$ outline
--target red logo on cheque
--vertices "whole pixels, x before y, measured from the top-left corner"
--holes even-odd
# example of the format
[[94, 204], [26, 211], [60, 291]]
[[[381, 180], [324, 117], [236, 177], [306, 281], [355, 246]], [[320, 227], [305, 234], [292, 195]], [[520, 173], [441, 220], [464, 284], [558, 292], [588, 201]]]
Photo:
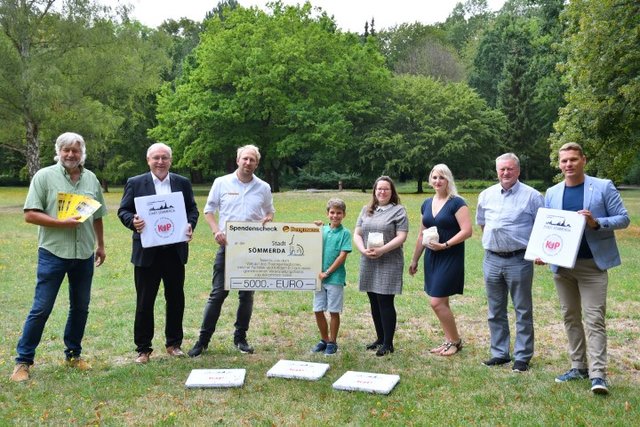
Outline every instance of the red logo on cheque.
[[158, 236], [163, 238], [167, 238], [171, 236], [174, 232], [175, 227], [173, 223], [170, 219], [165, 217], [160, 217], [155, 223], [155, 231]]
[[561, 237], [555, 234], [551, 234], [544, 239], [543, 244], [543, 251], [548, 255], [555, 255], [559, 253], [562, 248], [563, 244]]

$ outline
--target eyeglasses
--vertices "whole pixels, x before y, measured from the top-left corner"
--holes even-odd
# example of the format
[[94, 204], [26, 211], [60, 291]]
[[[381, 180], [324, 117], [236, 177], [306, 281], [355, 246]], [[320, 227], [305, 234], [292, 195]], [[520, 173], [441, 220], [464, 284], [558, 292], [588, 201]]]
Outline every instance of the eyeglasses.
[[385, 188], [380, 188], [376, 189], [376, 192], [391, 192], [391, 189]]
[[171, 157], [165, 156], [153, 156], [149, 158], [154, 161], [167, 161], [171, 160]]

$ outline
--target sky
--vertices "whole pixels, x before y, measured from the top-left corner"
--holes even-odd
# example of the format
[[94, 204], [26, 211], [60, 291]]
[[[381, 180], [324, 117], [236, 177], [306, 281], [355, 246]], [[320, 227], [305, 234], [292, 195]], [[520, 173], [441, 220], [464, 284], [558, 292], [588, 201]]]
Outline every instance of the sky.
[[[340, 30], [362, 33], [364, 29], [364, 24], [373, 17], [375, 21], [375, 28], [379, 30], [404, 23], [420, 22], [424, 24], [432, 24], [445, 21], [459, 0], [312, 0], [311, 5], [320, 7], [330, 15], [334, 16]], [[218, 4], [217, 0], [97, 0], [101, 3], [112, 7], [121, 4], [131, 4], [134, 8], [133, 17], [149, 27], [157, 27], [166, 19], [178, 19], [182, 17], [186, 17], [195, 21], [201, 21], [204, 17], [206, 12], [211, 10]], [[238, 0], [239, 4], [245, 7], [257, 6], [265, 11], [268, 0]], [[487, 0], [490, 10], [499, 10], [506, 0]], [[305, 0], [283, 0], [283, 4], [303, 4]]]

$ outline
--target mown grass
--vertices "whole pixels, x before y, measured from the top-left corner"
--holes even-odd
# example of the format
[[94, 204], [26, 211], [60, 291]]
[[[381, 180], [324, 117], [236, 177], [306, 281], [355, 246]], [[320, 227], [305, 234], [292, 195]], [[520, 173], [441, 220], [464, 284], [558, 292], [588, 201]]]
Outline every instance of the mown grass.
[[[243, 356], [231, 346], [237, 296], [230, 293], [208, 352], [198, 359], [171, 360], [163, 354], [164, 306], [161, 294], [156, 307], [156, 350], [148, 366], [135, 366], [132, 336], [135, 298], [130, 257], [130, 236], [114, 215], [122, 193], [117, 189], [106, 195], [109, 211], [106, 223], [107, 262], [95, 272], [89, 321], [83, 345], [85, 354], [95, 368], [89, 372], [76, 372], [62, 366], [62, 338], [68, 300], [64, 285], [38, 350], [31, 381], [22, 385], [8, 382], [21, 329], [32, 300], [35, 278], [36, 228], [23, 222], [21, 207], [26, 193], [25, 188], [1, 188], [0, 193], [0, 293], [3, 303], [0, 318], [0, 424], [111, 425], [315, 425], [322, 423], [344, 425], [640, 425], [640, 399], [636, 396], [640, 381], [640, 298], [637, 287], [640, 261], [640, 190], [622, 192], [633, 225], [617, 234], [624, 265], [610, 271], [608, 317], [611, 394], [604, 398], [590, 395], [587, 382], [556, 385], [552, 378], [569, 367], [565, 337], [553, 284], [547, 268], [536, 268], [534, 289], [536, 349], [531, 371], [520, 376], [507, 369], [483, 367], [480, 362], [489, 356], [484, 287], [482, 279], [480, 234], [477, 226], [466, 250], [466, 294], [451, 299], [466, 346], [458, 356], [445, 358], [429, 355], [427, 349], [443, 339], [422, 287], [421, 275], [405, 275], [404, 294], [397, 298], [398, 319], [397, 350], [391, 357], [378, 358], [362, 349], [373, 333], [366, 296], [357, 291], [358, 255], [354, 252], [347, 260], [348, 282], [337, 357], [327, 358], [308, 353], [318, 338], [312, 311], [312, 294], [264, 292], [257, 294], [249, 338], [257, 353]], [[211, 266], [216, 248], [204, 219], [196, 230], [187, 271], [184, 348], [188, 349], [196, 339], [205, 301], [210, 290]], [[333, 195], [344, 198], [348, 207], [345, 225], [352, 230], [361, 207], [370, 195], [347, 191], [340, 193], [287, 192], [274, 195], [277, 221], [307, 222], [324, 216], [325, 201]], [[400, 374], [401, 382], [389, 396], [333, 391], [331, 384], [347, 370]], [[183, 383], [193, 368], [247, 368], [245, 387], [225, 390], [186, 390]], [[332, 366], [323, 379], [313, 382], [266, 378], [266, 371], [280, 359], [328, 362]], [[425, 195], [402, 194], [402, 201], [410, 215], [411, 233], [404, 250], [407, 261], [411, 255], [419, 223], [419, 207]], [[198, 205], [203, 207], [208, 187], [196, 188]], [[474, 214], [477, 192], [464, 194]]]

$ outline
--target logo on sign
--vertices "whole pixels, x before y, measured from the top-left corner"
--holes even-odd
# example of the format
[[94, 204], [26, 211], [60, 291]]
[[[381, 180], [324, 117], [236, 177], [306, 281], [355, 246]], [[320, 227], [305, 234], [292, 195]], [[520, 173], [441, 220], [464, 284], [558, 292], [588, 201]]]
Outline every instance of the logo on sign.
[[166, 217], [162, 217], [157, 219], [154, 225], [154, 230], [157, 236], [161, 238], [168, 238], [174, 234], [175, 230], [175, 226], [172, 220]]
[[543, 250], [546, 255], [554, 256], [558, 254], [562, 248], [563, 244], [562, 238], [558, 235], [552, 234], [546, 237], [543, 241]]

